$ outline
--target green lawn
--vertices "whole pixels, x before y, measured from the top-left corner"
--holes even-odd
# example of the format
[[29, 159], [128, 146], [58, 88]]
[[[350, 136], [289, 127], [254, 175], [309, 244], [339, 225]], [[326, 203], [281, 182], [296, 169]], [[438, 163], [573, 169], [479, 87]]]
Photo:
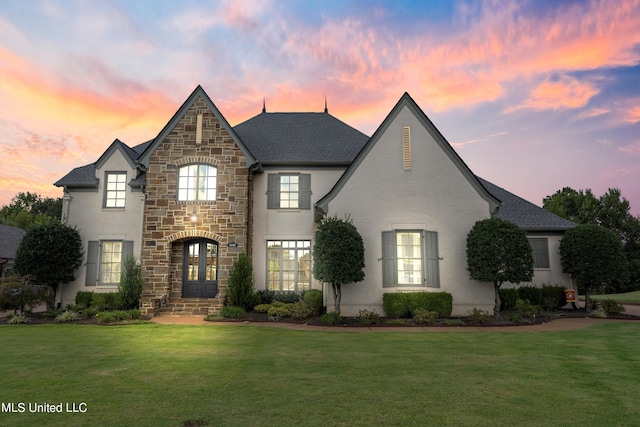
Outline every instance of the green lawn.
[[143, 324], [124, 326], [66, 325], [0, 325], [0, 403], [87, 404], [85, 413], [29, 413], [0, 413], [0, 426], [181, 426], [188, 420], [203, 420], [211, 426], [504, 426], [637, 425], [640, 415], [637, 390], [640, 384], [640, 323], [605, 322], [583, 330], [560, 332], [319, 332], [236, 326], [188, 326]]
[[590, 296], [591, 299], [610, 299], [615, 301], [619, 303], [625, 303], [640, 304], [640, 291], [636, 291], [632, 292], [615, 294], [591, 295]]

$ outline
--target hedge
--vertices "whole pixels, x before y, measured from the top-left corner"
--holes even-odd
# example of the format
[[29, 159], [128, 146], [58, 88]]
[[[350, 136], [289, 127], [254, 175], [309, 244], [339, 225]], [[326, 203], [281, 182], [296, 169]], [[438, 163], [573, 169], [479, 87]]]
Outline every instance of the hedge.
[[450, 316], [452, 311], [452, 295], [446, 292], [412, 292], [408, 293], [387, 293], [383, 295], [383, 308], [387, 317], [399, 318], [406, 317], [412, 317], [416, 310], [435, 311], [440, 318], [445, 318]]

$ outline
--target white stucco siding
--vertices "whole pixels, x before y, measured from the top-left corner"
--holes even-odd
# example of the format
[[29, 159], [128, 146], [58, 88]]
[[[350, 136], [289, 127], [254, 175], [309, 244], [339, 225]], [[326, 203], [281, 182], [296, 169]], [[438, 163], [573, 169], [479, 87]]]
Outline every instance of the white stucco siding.
[[66, 204], [65, 208], [68, 213], [66, 221], [70, 226], [76, 227], [81, 236], [85, 253], [83, 263], [76, 273], [76, 280], [62, 286], [59, 301], [63, 306], [75, 303], [75, 296], [78, 290], [101, 292], [108, 292], [115, 291], [114, 286], [85, 286], [86, 276], [86, 262], [88, 242], [96, 240], [111, 240], [134, 241], [133, 250], [136, 257], [140, 260], [142, 225], [142, 216], [144, 201], [144, 193], [132, 191], [131, 187], [126, 185], [125, 208], [104, 208], [105, 172], [127, 172], [127, 183], [136, 177], [136, 171], [117, 149], [96, 172], [99, 183], [97, 191], [77, 190], [65, 194]]
[[[255, 176], [254, 180], [253, 203], [253, 252], [252, 256], [256, 281], [255, 287], [259, 290], [267, 287], [266, 271], [267, 267], [266, 241], [271, 240], [308, 240], [312, 241], [316, 228], [313, 205], [331, 189], [344, 171], [344, 168], [334, 167], [336, 168], [279, 168], [265, 169], [264, 173]], [[268, 174], [287, 174], [292, 173], [311, 174], [311, 209], [267, 209]], [[311, 283], [312, 288], [320, 289], [321, 285], [312, 278]]]
[[[329, 204], [329, 215], [350, 216], [365, 242], [365, 279], [362, 283], [344, 286], [341, 309], [345, 315], [357, 315], [359, 309], [375, 310], [382, 314], [382, 295], [387, 292], [416, 290], [425, 291], [446, 291], [453, 295], [454, 315], [465, 315], [472, 307], [489, 308], [493, 303], [492, 285], [471, 281], [466, 270], [466, 237], [475, 222], [490, 215], [489, 204], [406, 106], [380, 137], [357, 167], [336, 196]], [[439, 250], [440, 288], [383, 288], [381, 263], [382, 251], [381, 233], [386, 230], [421, 229], [438, 232]], [[403, 165], [402, 130], [404, 126], [411, 126], [411, 170], [405, 170]]]

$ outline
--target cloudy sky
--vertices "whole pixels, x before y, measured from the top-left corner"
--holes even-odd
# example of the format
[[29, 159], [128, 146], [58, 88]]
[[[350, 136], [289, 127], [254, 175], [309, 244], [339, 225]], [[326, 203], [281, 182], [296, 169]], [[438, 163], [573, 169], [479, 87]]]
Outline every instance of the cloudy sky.
[[199, 83], [233, 126], [261, 112], [264, 97], [268, 111], [323, 111], [326, 96], [330, 114], [371, 135], [405, 91], [410, 93], [467, 164], [478, 175], [541, 206], [543, 198], [568, 185], [576, 189], [591, 188], [597, 196], [613, 187], [621, 189], [635, 215], [640, 214], [640, 0], [582, 1], [549, 0], [513, 1], [367, 1], [238, 0], [220, 1], [72, 1], [3, 0], [0, 9], [0, 205], [7, 204], [16, 193], [29, 191], [60, 198], [62, 191], [51, 184], [73, 168], [94, 162], [116, 137], [132, 146], [154, 137]]

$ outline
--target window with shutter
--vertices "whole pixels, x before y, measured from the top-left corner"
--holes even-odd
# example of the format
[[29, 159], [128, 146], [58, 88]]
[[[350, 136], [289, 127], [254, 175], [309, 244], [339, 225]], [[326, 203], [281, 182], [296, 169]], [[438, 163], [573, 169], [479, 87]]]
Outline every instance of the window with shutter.
[[420, 230], [397, 230], [382, 232], [382, 255], [383, 287], [439, 287], [439, 268], [438, 237], [437, 232]]
[[88, 244], [86, 269], [85, 284], [87, 286], [105, 285], [110, 286], [115, 286], [119, 284], [122, 265], [126, 257], [133, 254], [133, 241], [89, 241]]
[[311, 174], [268, 174], [267, 205], [268, 209], [311, 209]]

